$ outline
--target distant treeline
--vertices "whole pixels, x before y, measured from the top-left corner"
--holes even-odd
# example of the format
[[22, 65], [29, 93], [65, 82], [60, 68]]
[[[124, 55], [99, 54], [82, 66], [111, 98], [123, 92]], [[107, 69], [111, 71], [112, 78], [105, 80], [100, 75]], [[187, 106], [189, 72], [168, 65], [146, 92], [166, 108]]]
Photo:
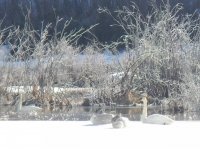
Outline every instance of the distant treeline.
[[[30, 20], [34, 28], [38, 30], [40, 29], [43, 23], [44, 25], [50, 22], [55, 23], [57, 15], [65, 20], [73, 19], [71, 26], [70, 25], [69, 30], [74, 29], [78, 29], [82, 27], [87, 28], [92, 25], [97, 24], [99, 25], [93, 28], [92, 32], [100, 41], [105, 42], [114, 41], [123, 34], [120, 28], [109, 26], [114, 23], [111, 17], [105, 14], [101, 14], [96, 10], [100, 7], [107, 8], [112, 12], [125, 6], [129, 6], [133, 3], [136, 3], [144, 15], [151, 11], [151, 7], [149, 5], [150, 2], [156, 0], [0, 0], [0, 19], [4, 19], [3, 26], [18, 25], [22, 27], [25, 23], [25, 18], [24, 16], [28, 14]], [[169, 0], [172, 6], [178, 3], [183, 3], [184, 7], [184, 13], [192, 13], [200, 8], [200, 0]], [[82, 39], [80, 42], [84, 44], [86, 40]], [[163, 0], [157, 0], [157, 3], [160, 4]]]

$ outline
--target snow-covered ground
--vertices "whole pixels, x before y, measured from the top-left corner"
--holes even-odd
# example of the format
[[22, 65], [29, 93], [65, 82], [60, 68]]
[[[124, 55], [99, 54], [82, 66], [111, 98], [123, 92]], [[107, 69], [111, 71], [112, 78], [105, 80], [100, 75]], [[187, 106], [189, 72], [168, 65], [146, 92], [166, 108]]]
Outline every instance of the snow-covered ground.
[[174, 148], [179, 149], [183, 148], [186, 149], [193, 149], [197, 148], [199, 149], [200, 145], [199, 135], [200, 133], [200, 121], [177, 121], [171, 125], [162, 125], [144, 124], [140, 122], [132, 121], [127, 128], [119, 129], [113, 129], [111, 124], [93, 126], [90, 121], [24, 121], [0, 121], [0, 147], [4, 149], [12, 149], [16, 148], [25, 149], [49, 149], [53, 148], [62, 149], [104, 149], [108, 148], [112, 149], [116, 148], [127, 149], [139, 149], [143, 148], [148, 149], [170, 149]]

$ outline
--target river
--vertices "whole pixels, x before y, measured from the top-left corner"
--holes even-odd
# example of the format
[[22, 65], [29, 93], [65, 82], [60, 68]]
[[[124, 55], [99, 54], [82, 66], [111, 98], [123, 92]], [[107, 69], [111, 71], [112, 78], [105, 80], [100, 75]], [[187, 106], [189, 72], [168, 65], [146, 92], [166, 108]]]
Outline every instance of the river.
[[[79, 106], [81, 107], [65, 108], [62, 109], [56, 108], [50, 110], [44, 109], [40, 112], [31, 112], [27, 113], [23, 112], [14, 112], [16, 111], [14, 106], [1, 106], [0, 109], [0, 120], [41, 120], [50, 121], [48, 120], [61, 121], [85, 121], [89, 120], [92, 114], [96, 112], [99, 108], [100, 107], [85, 107]], [[175, 113], [168, 111], [164, 111], [160, 106], [157, 106], [153, 107], [149, 107], [148, 110], [148, 115], [157, 113], [161, 114], [168, 115], [177, 121], [200, 120], [200, 112], [193, 112]], [[113, 114], [120, 113], [124, 116], [129, 118], [129, 120], [134, 121], [138, 121], [140, 120], [140, 116], [142, 112], [142, 108], [140, 107], [118, 107], [110, 108], [112, 107], [107, 107], [102, 110], [107, 113], [111, 113]]]

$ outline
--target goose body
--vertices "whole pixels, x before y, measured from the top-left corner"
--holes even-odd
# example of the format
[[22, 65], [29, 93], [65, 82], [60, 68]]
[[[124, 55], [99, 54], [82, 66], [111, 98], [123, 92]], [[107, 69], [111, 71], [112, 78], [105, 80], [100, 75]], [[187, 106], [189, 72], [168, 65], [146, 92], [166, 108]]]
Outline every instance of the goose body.
[[141, 119], [143, 123], [155, 124], [168, 125], [174, 122], [174, 120], [164, 115], [159, 114], [155, 114], [148, 116], [147, 115], [147, 100], [145, 95], [142, 99], [143, 103], [143, 111]]
[[37, 112], [42, 111], [42, 108], [38, 107], [34, 105], [29, 105], [27, 106], [21, 106], [23, 107], [19, 110], [17, 111], [20, 112]]
[[17, 112], [23, 113], [21, 112], [25, 113], [38, 112], [42, 111], [42, 108], [38, 107], [34, 105], [32, 105], [22, 106], [23, 96], [24, 95], [20, 94], [19, 100], [17, 104]]
[[113, 117], [113, 115], [111, 114], [101, 113], [103, 114], [93, 114], [91, 118], [90, 119], [90, 120], [94, 126], [95, 125], [107, 124], [111, 123], [111, 121]]
[[174, 122], [175, 121], [170, 118], [166, 116], [158, 114], [154, 114], [152, 115], [151, 115], [147, 117], [142, 119], [143, 124], [144, 123], [155, 124], [168, 125]]
[[121, 116], [121, 114], [117, 115], [116, 116], [112, 118], [111, 123], [112, 121], [112, 127], [115, 128], [122, 128], [127, 127], [129, 120], [130, 119]]
[[90, 120], [94, 126], [95, 125], [107, 124], [111, 123], [112, 118], [114, 117], [113, 114], [111, 114], [105, 113], [100, 110], [99, 112], [98, 110], [98, 113], [93, 114], [90, 119]]

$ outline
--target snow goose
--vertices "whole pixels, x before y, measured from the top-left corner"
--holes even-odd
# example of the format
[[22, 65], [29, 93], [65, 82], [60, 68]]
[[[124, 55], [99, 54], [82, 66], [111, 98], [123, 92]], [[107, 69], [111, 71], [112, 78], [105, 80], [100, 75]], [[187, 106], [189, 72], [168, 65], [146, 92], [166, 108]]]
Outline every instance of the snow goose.
[[166, 125], [170, 124], [174, 122], [175, 121], [170, 118], [166, 116], [159, 114], [155, 114], [148, 116], [147, 115], [147, 94], [143, 94], [142, 96], [143, 108], [143, 112], [141, 118], [142, 122], [144, 123], [155, 124], [159, 124]]
[[41, 108], [37, 106], [33, 105], [22, 106], [23, 99], [23, 95], [21, 93], [18, 101], [17, 104], [17, 112], [24, 113], [40, 112], [42, 111], [42, 108]]
[[129, 120], [130, 119], [121, 116], [121, 112], [120, 114], [115, 116], [116, 117], [113, 117], [111, 121], [112, 123], [113, 128], [122, 128], [127, 127]]
[[90, 120], [94, 126], [95, 125], [107, 124], [111, 123], [112, 118], [114, 117], [113, 114], [110, 114], [102, 112], [102, 110], [98, 111], [96, 112], [98, 113], [93, 114], [90, 119]]

